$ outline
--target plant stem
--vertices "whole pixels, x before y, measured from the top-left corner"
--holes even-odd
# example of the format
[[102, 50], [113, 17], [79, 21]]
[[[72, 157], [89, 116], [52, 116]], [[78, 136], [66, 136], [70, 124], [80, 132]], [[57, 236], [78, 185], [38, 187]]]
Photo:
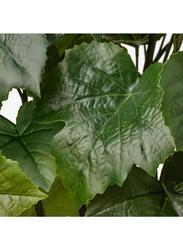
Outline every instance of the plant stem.
[[44, 208], [43, 207], [41, 199], [39, 202], [38, 200], [38, 203], [34, 205], [35, 210], [38, 217], [43, 216], [45, 216]]
[[138, 65], [139, 51], [139, 46], [138, 46], [136, 47], [135, 48], [136, 61], [136, 68], [138, 72]]
[[173, 35], [172, 35], [169, 43], [168, 44], [167, 50], [166, 51], [165, 56], [163, 60], [163, 63], [166, 62], [167, 59], [172, 45], [173, 43]]
[[23, 104], [24, 103], [28, 101], [27, 94], [27, 90], [23, 90], [23, 93], [20, 88], [17, 88], [17, 90], [21, 98]]
[[143, 73], [153, 62], [153, 58], [156, 42], [157, 38], [157, 34], [150, 34], [149, 37], [148, 49], [147, 52], [144, 66]]

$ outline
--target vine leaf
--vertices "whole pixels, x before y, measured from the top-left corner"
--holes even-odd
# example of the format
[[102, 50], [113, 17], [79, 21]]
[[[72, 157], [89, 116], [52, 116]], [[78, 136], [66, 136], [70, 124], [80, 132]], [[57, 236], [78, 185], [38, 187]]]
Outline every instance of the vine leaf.
[[167, 161], [165, 172], [164, 183], [164, 187], [167, 194], [175, 210], [179, 216], [183, 216], [182, 205], [183, 207], [183, 171], [182, 167], [183, 157], [183, 152], [175, 152], [174, 154], [169, 161]]
[[40, 200], [47, 198], [48, 196], [42, 192], [37, 189], [39, 188], [35, 186], [31, 181], [31, 180], [26, 178], [25, 174], [21, 171], [19, 167], [18, 162], [16, 162], [9, 160], [2, 156], [1, 151], [0, 153], [0, 216], [16, 216], [20, 214], [24, 211], [29, 208], [34, 204], [35, 204]]
[[150, 174], [155, 175], [156, 169], [174, 149], [173, 139], [170, 135], [169, 129], [165, 125], [160, 109], [163, 91], [159, 86], [160, 73], [162, 69], [162, 64], [158, 63], [151, 65], [139, 79], [137, 71], [130, 57], [124, 49], [112, 43], [98, 43], [94, 41], [89, 44], [84, 43], [71, 49], [67, 50], [65, 58], [63, 62], [59, 63], [42, 91], [42, 97], [37, 106], [42, 113], [53, 115], [53, 111], [66, 122], [66, 126], [59, 134], [55, 136], [52, 142], [52, 153], [56, 159], [58, 166], [57, 172], [61, 175], [62, 181], [74, 199], [78, 208], [89, 199], [91, 199], [98, 193], [103, 193], [107, 186], [115, 183], [121, 186], [131, 169], [134, 162]]
[[20, 108], [17, 119], [17, 124], [15, 125], [0, 115], [0, 148], [3, 154], [8, 158], [19, 162], [20, 169], [32, 180], [32, 182], [36, 185], [48, 191], [54, 181], [56, 173], [56, 165], [54, 157], [50, 154], [50, 143], [54, 135], [60, 131], [64, 127], [64, 122], [60, 121], [49, 123], [40, 123], [33, 120], [34, 115], [36, 108], [34, 107], [32, 102], [27, 102]]
[[44, 70], [44, 65], [47, 58], [46, 53], [46, 47], [48, 46], [48, 42], [45, 35], [41, 34], [0, 34], [0, 90], [0, 107], [2, 106], [1, 102], [7, 99], [9, 91], [13, 88], [19, 88], [28, 89], [34, 93], [35, 95], [40, 96], [39, 84], [41, 81], [41, 76]]
[[122, 187], [115, 185], [107, 187], [106, 191], [102, 195], [98, 194], [90, 203], [87, 208], [86, 216], [178, 216], [171, 204], [160, 182], [155, 178], [149, 175], [143, 170], [134, 166], [129, 174]]
[[178, 52], [177, 54], [173, 54], [164, 66], [161, 75], [161, 80], [160, 84], [164, 91], [162, 105], [161, 109], [165, 120], [165, 124], [170, 128], [171, 134], [174, 138], [177, 152], [178, 151], [182, 151], [183, 149], [183, 125], [182, 127], [183, 119], [183, 64], [183, 52]]

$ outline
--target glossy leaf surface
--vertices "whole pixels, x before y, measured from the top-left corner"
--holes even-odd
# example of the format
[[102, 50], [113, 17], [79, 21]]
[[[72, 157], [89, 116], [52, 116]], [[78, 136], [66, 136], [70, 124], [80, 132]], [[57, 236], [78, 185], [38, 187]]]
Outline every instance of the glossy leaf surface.
[[[42, 201], [43, 206], [44, 208], [45, 216], [79, 216], [78, 212], [75, 205], [74, 201], [70, 196], [68, 190], [65, 188], [64, 187], [62, 182], [60, 178], [60, 176], [56, 176], [55, 182], [53, 184], [49, 192], [47, 193], [49, 196], [48, 198]], [[21, 216], [36, 216], [34, 206], [32, 207], [21, 214]]]
[[49, 190], [55, 178], [56, 172], [56, 165], [54, 157], [50, 153], [50, 143], [54, 135], [60, 131], [63, 127], [64, 123], [60, 121], [52, 123], [41, 123], [33, 121], [32, 120], [35, 112], [35, 108], [31, 102], [24, 104], [21, 108], [18, 115], [17, 120], [17, 124], [15, 125], [6, 119], [0, 116], [0, 149], [4, 155], [8, 158], [19, 162], [19, 165], [22, 170], [32, 181], [36, 185], [41, 187], [47, 191]]
[[183, 170], [183, 152], [175, 152], [171, 159], [167, 162], [166, 167], [164, 180], [164, 184], [166, 191], [167, 194], [174, 208], [179, 216], [183, 216]]
[[153, 177], [149, 175], [141, 169], [134, 166], [129, 174], [122, 187], [116, 186], [118, 185], [109, 186], [104, 193], [105, 194], [99, 195], [99, 194], [92, 200], [87, 208], [86, 216], [177, 216], [168, 198], [163, 189], [162, 185]]
[[178, 151], [183, 150], [183, 125], [182, 127], [183, 121], [183, 67], [183, 52], [178, 52], [177, 54], [173, 54], [164, 66], [163, 71], [161, 75], [161, 87], [163, 88], [164, 92], [161, 110], [162, 110], [163, 116], [165, 119], [165, 123], [170, 129], [171, 133], [174, 138], [177, 152]]
[[19, 88], [28, 89], [34, 93], [35, 95], [40, 96], [39, 84], [41, 81], [41, 76], [44, 70], [44, 65], [47, 58], [46, 55], [46, 47], [48, 46], [48, 42], [45, 35], [41, 34], [0, 34], [0, 90], [0, 103], [7, 99], [9, 91], [13, 88]]
[[47, 198], [47, 195], [38, 190], [38, 187], [37, 187], [32, 183], [30, 179], [27, 179], [25, 175], [20, 169], [18, 163], [10, 160], [6, 160], [6, 158], [2, 156], [0, 152], [0, 216], [17, 216], [23, 211], [29, 208], [34, 204], [35, 204], [40, 200]]
[[137, 164], [150, 174], [155, 175], [156, 169], [173, 150], [173, 141], [168, 129], [164, 124], [163, 118], [159, 109], [161, 103], [163, 91], [158, 86], [162, 64], [158, 63], [153, 65], [146, 70], [139, 80], [137, 71], [130, 57], [123, 49], [118, 46], [111, 43], [101, 43], [93, 42], [89, 44], [84, 43], [80, 46], [75, 46], [72, 50], [67, 50], [65, 60], [58, 64], [42, 92], [42, 98], [37, 105], [42, 112], [52, 115], [54, 110], [66, 123], [66, 127], [54, 138], [52, 145], [52, 152], [56, 159], [58, 166], [58, 172], [61, 176], [64, 184], [69, 190], [71, 195], [76, 202], [78, 208], [89, 199], [92, 199], [96, 193], [102, 193], [108, 185], [117, 184], [122, 185], [132, 167], [133, 163]]

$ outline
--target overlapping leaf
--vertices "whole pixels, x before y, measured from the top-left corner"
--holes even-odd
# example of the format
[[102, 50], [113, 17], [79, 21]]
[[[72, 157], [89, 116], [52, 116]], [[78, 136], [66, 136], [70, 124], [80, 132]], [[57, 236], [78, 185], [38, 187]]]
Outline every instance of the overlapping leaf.
[[164, 184], [166, 192], [175, 210], [179, 216], [183, 216], [183, 170], [183, 152], [175, 152], [171, 159], [168, 162], [167, 160], [165, 175], [164, 180]]
[[46, 59], [46, 47], [48, 46], [48, 42], [45, 35], [41, 34], [0, 34], [0, 96], [0, 107], [2, 101], [7, 99], [9, 91], [13, 88], [21, 88], [28, 89], [34, 93], [35, 95], [40, 96], [39, 84], [41, 81], [41, 76], [43, 72]]
[[183, 52], [178, 52], [177, 54], [173, 54], [164, 66], [163, 71], [161, 75], [161, 87], [163, 88], [164, 92], [161, 111], [162, 109], [163, 116], [165, 119], [165, 123], [170, 129], [171, 133], [174, 138], [177, 151], [183, 150], [183, 125], [182, 127], [183, 121]]
[[[79, 214], [76, 208], [75, 204], [73, 200], [70, 196], [68, 190], [65, 188], [64, 187], [62, 182], [60, 178], [60, 176], [56, 176], [55, 182], [53, 184], [49, 192], [47, 193], [49, 196], [48, 198], [42, 201], [43, 206], [44, 208], [45, 216], [79, 216]], [[36, 216], [36, 215], [34, 207], [33, 205], [32, 207], [21, 214], [21, 216]]]
[[50, 153], [50, 143], [54, 135], [60, 131], [64, 125], [63, 121], [59, 121], [51, 123], [40, 123], [32, 120], [35, 112], [35, 108], [31, 102], [24, 104], [21, 108], [18, 115], [17, 120], [17, 124], [15, 125], [6, 119], [0, 116], [0, 149], [4, 155], [8, 158], [19, 162], [19, 165], [22, 170], [32, 181], [36, 185], [43, 188], [47, 191], [49, 190], [55, 178], [56, 172], [56, 165], [54, 157]]
[[87, 208], [86, 216], [177, 216], [177, 215], [161, 184], [153, 177], [149, 175], [141, 169], [134, 166], [129, 174], [122, 187], [116, 186], [118, 185], [109, 186], [104, 193], [105, 194], [99, 195], [99, 194], [92, 200]]
[[21, 172], [18, 163], [10, 160], [6, 160], [6, 158], [2, 156], [0, 152], [0, 216], [15, 216], [19, 215], [23, 211], [29, 208], [34, 204], [35, 204], [40, 200], [47, 198], [48, 196], [40, 191], [38, 189], [31, 181], [31, 180], [26, 178], [25, 174]]
[[76, 46], [72, 49], [67, 51], [64, 61], [58, 64], [42, 92], [42, 98], [38, 104], [39, 109], [44, 113], [50, 113], [51, 116], [54, 110], [66, 122], [66, 126], [54, 139], [52, 143], [52, 152], [56, 159], [58, 166], [58, 172], [61, 176], [64, 184], [69, 190], [71, 195], [74, 199], [78, 208], [89, 199], [92, 199], [96, 193], [102, 193], [108, 185], [116, 183], [121, 186], [130, 171], [134, 162], [150, 174], [155, 175], [156, 169], [173, 150], [174, 146], [173, 139], [170, 135], [168, 128], [164, 125], [164, 121], [160, 109], [163, 91], [158, 86], [162, 68], [162, 64], [158, 63], [151, 66], [144, 72], [139, 81], [137, 72], [129, 55], [126, 54], [125, 50], [111, 43], [101, 43], [93, 42], [90, 44], [83, 43], [81, 46]]

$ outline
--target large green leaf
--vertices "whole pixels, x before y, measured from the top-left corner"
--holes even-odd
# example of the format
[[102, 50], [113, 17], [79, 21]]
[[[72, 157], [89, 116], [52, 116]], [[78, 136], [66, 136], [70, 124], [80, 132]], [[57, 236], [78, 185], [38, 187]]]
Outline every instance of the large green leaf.
[[22, 173], [19, 167], [18, 162], [13, 162], [15, 161], [7, 160], [4, 156], [3, 158], [0, 151], [0, 216], [17, 216], [23, 211], [29, 208], [34, 204], [35, 204], [40, 200], [47, 198], [47, 195], [38, 190], [38, 187], [35, 186], [31, 181], [32, 180], [27, 179], [24, 173]]
[[161, 80], [160, 84], [164, 91], [162, 106], [161, 111], [162, 109], [163, 116], [165, 119], [165, 123], [170, 129], [171, 133], [174, 138], [177, 151], [182, 151], [183, 149], [183, 128], [182, 123], [183, 125], [183, 52], [178, 52], [177, 54], [173, 54], [164, 66], [163, 71], [161, 75]]
[[168, 161], [167, 161], [165, 173], [164, 182], [165, 189], [168, 196], [176, 211], [179, 216], [183, 216], [183, 152], [175, 152], [171, 159]]
[[102, 193], [108, 185], [116, 183], [121, 186], [129, 173], [134, 162], [140, 166], [151, 175], [155, 175], [156, 169], [173, 150], [173, 139], [170, 135], [168, 128], [164, 125], [164, 121], [160, 109], [163, 91], [158, 86], [162, 68], [162, 64], [158, 63], [153, 65], [146, 70], [139, 80], [137, 71], [129, 55], [120, 47], [111, 43], [101, 43], [93, 42], [89, 44], [84, 43], [71, 49], [66, 51], [66, 56], [63, 62], [58, 64], [42, 92], [42, 98], [38, 104], [39, 109], [44, 113], [50, 112], [51, 117], [54, 110], [66, 123], [66, 127], [55, 137], [52, 143], [52, 152], [56, 159], [58, 166], [58, 172], [61, 176], [64, 184], [69, 190], [71, 195], [76, 202], [78, 208], [89, 199], [92, 199], [96, 193]]
[[45, 35], [41, 34], [0, 34], [0, 96], [0, 107], [2, 101], [7, 99], [9, 91], [13, 88], [19, 88], [28, 89], [34, 93], [35, 95], [40, 96], [39, 84], [41, 81], [41, 76], [43, 72], [45, 62], [47, 58], [46, 53], [46, 47], [48, 46], [48, 42]]
[[[79, 214], [76, 208], [75, 204], [73, 200], [70, 196], [68, 190], [65, 188], [64, 187], [62, 182], [60, 178], [60, 176], [56, 176], [55, 182], [53, 184], [49, 192], [47, 193], [49, 196], [48, 198], [42, 201], [43, 206], [44, 208], [45, 216], [79, 216]], [[21, 216], [36, 216], [36, 215], [34, 207], [33, 205], [32, 207], [21, 214]]]
[[141, 169], [134, 166], [129, 174], [122, 187], [116, 186], [118, 185], [109, 186], [103, 194], [98, 195], [92, 200], [87, 208], [86, 216], [177, 216], [177, 215], [163, 189], [162, 185], [153, 177], [149, 175]]
[[17, 119], [17, 124], [15, 125], [0, 115], [0, 148], [3, 154], [7, 158], [18, 161], [21, 169], [32, 181], [36, 185], [41, 187], [47, 191], [49, 190], [55, 178], [56, 172], [56, 165], [54, 157], [50, 153], [50, 143], [54, 135], [60, 131], [65, 124], [61, 121], [50, 123], [41, 123], [33, 121], [32, 120], [36, 109], [31, 102], [24, 104], [20, 109]]

